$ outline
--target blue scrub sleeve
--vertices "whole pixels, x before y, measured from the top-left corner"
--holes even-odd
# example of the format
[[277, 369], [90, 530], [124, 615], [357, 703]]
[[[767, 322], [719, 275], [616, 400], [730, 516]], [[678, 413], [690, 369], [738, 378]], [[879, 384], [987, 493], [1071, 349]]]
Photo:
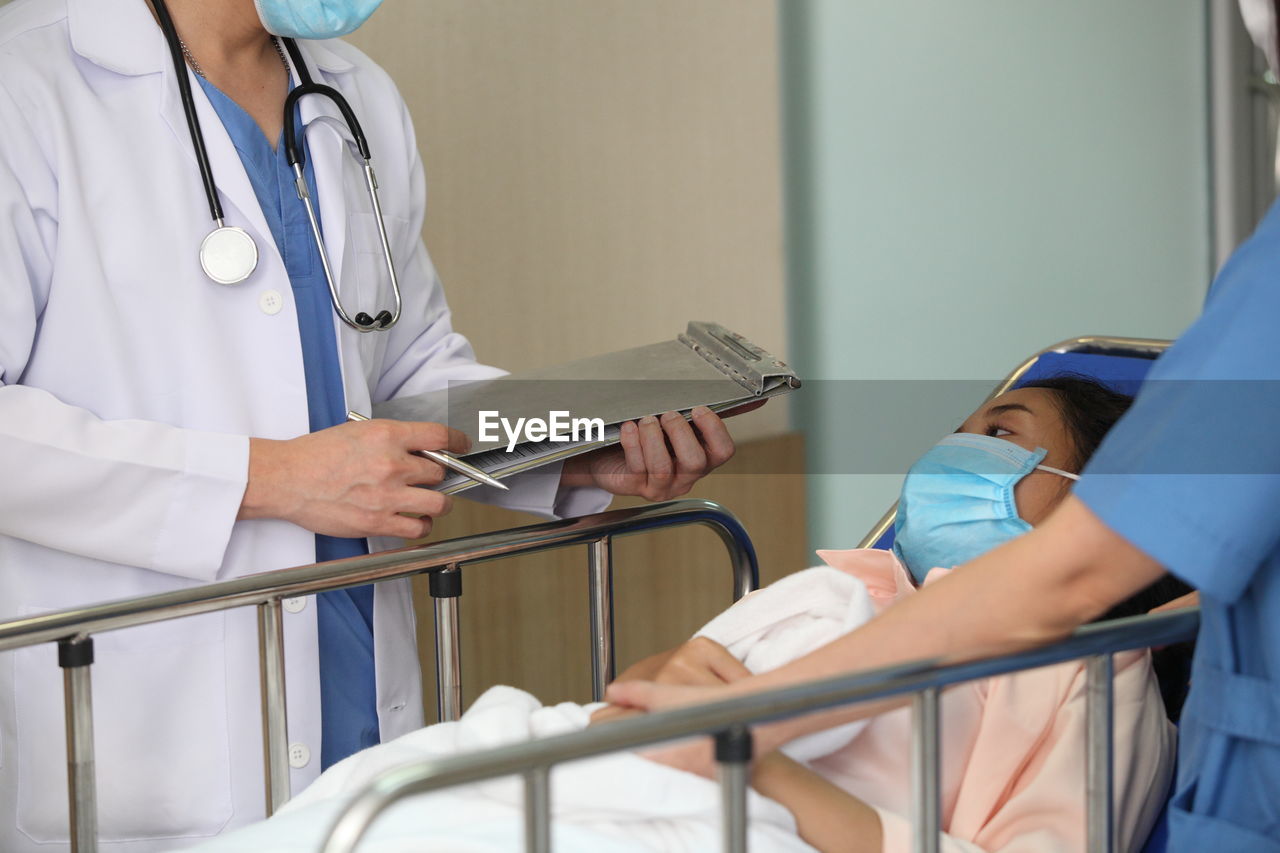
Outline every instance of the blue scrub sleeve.
[[1226, 604], [1236, 601], [1280, 540], [1280, 333], [1280, 208], [1273, 207], [1251, 240], [1238, 251], [1214, 284], [1204, 314], [1153, 367], [1130, 412], [1115, 426], [1088, 465], [1075, 492], [1104, 523], [1187, 582]]

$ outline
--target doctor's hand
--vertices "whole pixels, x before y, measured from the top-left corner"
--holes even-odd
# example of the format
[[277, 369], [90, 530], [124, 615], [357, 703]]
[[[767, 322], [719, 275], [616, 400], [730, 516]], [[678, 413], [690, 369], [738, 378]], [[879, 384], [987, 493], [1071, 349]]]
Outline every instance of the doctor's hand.
[[411, 453], [416, 450], [447, 450], [458, 454], [467, 450], [468, 440], [462, 433], [439, 424], [373, 420], [343, 424], [286, 441], [251, 438], [248, 482], [238, 519], [273, 518], [288, 520], [312, 532], [341, 537], [358, 538], [379, 535], [410, 539], [424, 537], [431, 531], [433, 518], [446, 514], [452, 506], [450, 497], [418, 486], [437, 486], [446, 474], [441, 465]]
[[663, 501], [686, 494], [698, 480], [729, 460], [735, 454], [735, 445], [722, 419], [705, 406], [693, 409], [691, 422], [675, 412], [621, 424], [621, 444], [570, 459], [564, 466], [560, 485], [596, 487], [619, 496], [639, 496], [651, 501]]

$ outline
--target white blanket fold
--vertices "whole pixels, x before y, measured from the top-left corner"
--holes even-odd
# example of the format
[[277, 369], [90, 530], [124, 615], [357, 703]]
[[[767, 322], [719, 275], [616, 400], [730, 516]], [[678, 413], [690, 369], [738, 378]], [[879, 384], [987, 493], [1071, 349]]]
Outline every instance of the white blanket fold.
[[[787, 576], [765, 588], [748, 595], [709, 622], [694, 636], [705, 636], [722, 644], [753, 673], [762, 673], [784, 665], [828, 643], [870, 620], [875, 613], [864, 583], [851, 575], [826, 566], [813, 568]], [[796, 761], [807, 762], [835, 752], [851, 741], [865, 726], [865, 720], [798, 738], [782, 750]]]

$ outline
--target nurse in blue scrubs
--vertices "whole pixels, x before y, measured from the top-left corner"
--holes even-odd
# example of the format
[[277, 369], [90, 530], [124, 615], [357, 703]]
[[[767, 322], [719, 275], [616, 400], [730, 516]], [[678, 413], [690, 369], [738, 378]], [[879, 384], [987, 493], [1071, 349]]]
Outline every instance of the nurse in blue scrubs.
[[[1029, 647], [1061, 638], [1169, 572], [1199, 589], [1202, 619], [1188, 699], [1180, 726], [1179, 770], [1170, 810], [1170, 849], [1178, 851], [1280, 851], [1280, 202], [1221, 270], [1199, 319], [1156, 364], [1135, 403], [1092, 458], [1072, 496], [1039, 527], [994, 549], [901, 603], [867, 626], [782, 669], [720, 687], [698, 688], [635, 682], [614, 685], [607, 696], [612, 702], [648, 710], [741, 694], [908, 660]], [[870, 712], [856, 709], [776, 724], [757, 730], [757, 752], [768, 750], [807, 732]], [[1277, 55], [1275, 2], [1243, 3], [1247, 23], [1274, 66]], [[661, 760], [703, 773], [710, 768], [706, 749], [687, 747], [665, 751]]]

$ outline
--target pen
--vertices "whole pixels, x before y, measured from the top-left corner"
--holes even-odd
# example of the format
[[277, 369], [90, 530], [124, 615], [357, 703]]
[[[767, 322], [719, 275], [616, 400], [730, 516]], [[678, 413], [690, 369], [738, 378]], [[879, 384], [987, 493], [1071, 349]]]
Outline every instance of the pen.
[[[481, 484], [491, 486], [504, 491], [509, 491], [509, 487], [483, 471], [444, 452], [429, 450], [410, 451], [414, 454], [434, 461], [448, 469], [461, 474]], [[354, 412], [348, 412], [348, 421], [369, 421], [369, 418]]]

